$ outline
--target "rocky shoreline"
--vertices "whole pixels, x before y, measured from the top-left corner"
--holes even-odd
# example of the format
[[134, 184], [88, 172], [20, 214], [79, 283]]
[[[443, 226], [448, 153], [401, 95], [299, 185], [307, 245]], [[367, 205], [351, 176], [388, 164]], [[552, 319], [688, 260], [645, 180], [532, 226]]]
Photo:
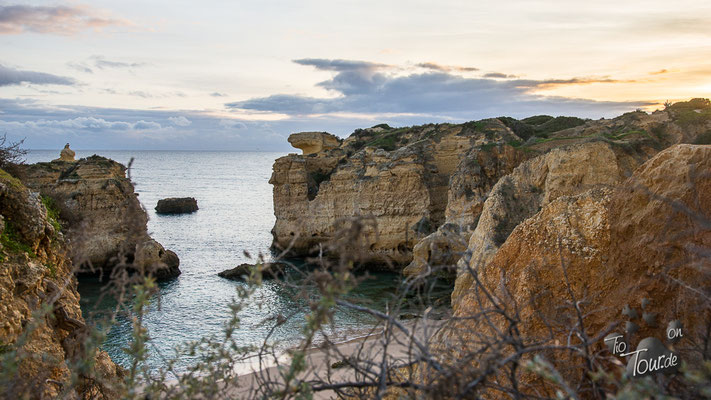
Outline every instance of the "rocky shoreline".
[[[680, 122], [681, 115], [696, 107], [692, 101], [650, 114], [641, 111], [628, 113], [614, 119], [586, 120], [564, 117], [535, 116], [520, 121], [504, 117], [458, 124], [433, 124], [404, 128], [392, 128], [384, 124], [357, 131], [343, 141], [323, 131], [292, 134], [289, 141], [305, 154], [290, 154], [275, 160], [272, 177], [276, 222], [272, 231], [274, 249], [288, 249], [293, 256], [313, 256], [332, 236], [338, 223], [354, 216], [372, 216], [377, 224], [364, 232], [367, 254], [363, 261], [398, 271], [405, 270], [409, 275], [417, 274], [431, 261], [452, 266], [458, 260], [440, 253], [452, 253], [445, 243], [453, 243], [460, 252], [464, 242], [481, 249], [498, 247], [518, 224], [561, 195], [578, 194], [594, 187], [618, 184], [636, 168], [661, 150], [677, 143], [692, 143], [705, 132], [705, 126]], [[511, 198], [527, 198], [512, 205]], [[698, 98], [699, 107], [708, 107]]]
[[[274, 185], [274, 207], [277, 220], [273, 230], [273, 246], [292, 255], [307, 256], [326, 250], [342, 222], [354, 217], [374, 221], [363, 230], [362, 266], [399, 270], [411, 279], [427, 280], [443, 274], [454, 280], [451, 301], [455, 322], [436, 337], [442, 352], [466, 357], [481, 352], [474, 345], [513, 328], [524, 338], [541, 338], [554, 332], [548, 340], [559, 344], [569, 340], [550, 323], [564, 325], [562, 305], [579, 298], [587, 311], [583, 328], [587, 332], [602, 332], [619, 317], [621, 306], [646, 304], [645, 312], [664, 321], [679, 320], [692, 343], [703, 343], [711, 309], [701, 293], [708, 293], [708, 250], [711, 246], [711, 138], [711, 103], [705, 99], [692, 99], [649, 114], [639, 111], [596, 121], [537, 116], [522, 120], [499, 118], [454, 125], [440, 124], [398, 129], [383, 125], [355, 132], [337, 146], [320, 147], [319, 142], [334, 141], [325, 133], [290, 141], [305, 154], [290, 154], [275, 161], [270, 182]], [[521, 371], [517, 379], [537, 392], [554, 396], [555, 387]], [[482, 320], [482, 308], [516, 310], [516, 328], [509, 325], [513, 319]], [[571, 360], [568, 356], [552, 363], [568, 382], [577, 382], [579, 371], [568, 368]], [[635, 334], [653, 336], [657, 325], [650, 324]], [[690, 362], [700, 362], [699, 355], [690, 350], [683, 355]], [[476, 376], [476, 362], [463, 367]]]
[[[329, 253], [329, 244], [342, 226], [362, 217], [360, 257], [355, 266], [400, 272], [408, 279], [425, 281], [445, 275], [452, 283], [451, 305], [454, 317], [436, 333], [436, 350], [448, 356], [468, 355], [481, 339], [466, 336], [510, 330], [510, 319], [478, 320], [482, 307], [516, 309], [516, 334], [564, 344], [566, 331], [552, 329], [550, 322], [560, 318], [562, 300], [592, 310], [582, 323], [584, 332], [604, 332], [621, 307], [643, 305], [662, 322], [677, 320], [690, 341], [702, 340], [704, 326], [711, 318], [707, 300], [695, 294], [708, 292], [708, 250], [711, 246], [711, 102], [698, 98], [649, 114], [639, 111], [595, 121], [563, 117], [538, 116], [520, 120], [504, 117], [464, 123], [395, 128], [384, 125], [356, 131], [344, 140], [324, 132], [294, 133], [288, 141], [304, 152], [275, 159], [272, 176], [274, 208], [273, 248], [295, 258]], [[178, 256], [152, 239], [146, 231], [147, 218], [123, 165], [98, 155], [75, 161], [67, 146], [58, 160], [20, 167], [20, 180], [0, 170], [0, 232], [2, 236], [0, 288], [3, 351], [21, 351], [29, 355], [47, 354], [52, 357], [28, 357], [18, 365], [18, 372], [33, 378], [17, 384], [32, 385], [46, 397], [57, 396], [70, 374], [67, 363], [86, 356], [79, 341], [87, 332], [76, 289], [75, 270], [109, 276], [128, 265], [161, 280], [180, 275]], [[112, 387], [124, 373], [101, 351], [89, 356], [95, 365], [79, 378], [85, 394], [115, 399]], [[554, 396], [556, 387], [521, 370], [515, 378], [536, 393]], [[567, 381], [574, 382], [581, 371], [565, 369], [566, 357], [551, 360]], [[255, 266], [244, 264], [221, 275], [237, 281], [254, 271]], [[483, 360], [460, 366], [463, 374], [473, 375], [490, 354], [482, 353]], [[281, 275], [284, 266], [270, 263], [260, 266], [267, 275]], [[26, 326], [48, 304], [50, 314]], [[656, 326], [642, 326], [640, 335], [652, 335]], [[688, 363], [698, 361], [692, 353], [680, 351]], [[482, 289], [493, 296], [482, 297]]]

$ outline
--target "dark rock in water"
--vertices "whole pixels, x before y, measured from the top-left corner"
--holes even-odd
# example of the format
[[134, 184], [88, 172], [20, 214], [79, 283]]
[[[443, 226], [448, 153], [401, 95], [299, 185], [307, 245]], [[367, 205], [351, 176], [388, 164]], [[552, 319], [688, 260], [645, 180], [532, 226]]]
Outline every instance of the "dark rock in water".
[[191, 197], [186, 197], [184, 198], [168, 198], [159, 200], [155, 209], [158, 214], [177, 214], [192, 213], [198, 210], [198, 207], [196, 199]]
[[220, 272], [218, 276], [227, 279], [239, 281], [243, 281], [252, 274], [251, 273], [255, 268], [260, 267], [261, 269], [263, 279], [274, 279], [283, 276], [289, 266], [287, 263], [279, 262], [273, 262], [275, 263], [255, 264], [249, 264], [247, 263], [241, 264], [234, 268]]

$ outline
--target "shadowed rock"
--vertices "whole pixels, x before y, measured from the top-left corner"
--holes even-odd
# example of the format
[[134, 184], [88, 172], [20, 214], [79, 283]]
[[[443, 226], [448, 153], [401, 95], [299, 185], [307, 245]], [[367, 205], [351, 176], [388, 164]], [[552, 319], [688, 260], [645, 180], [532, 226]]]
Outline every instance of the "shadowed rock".
[[289, 267], [288, 263], [278, 262], [273, 262], [275, 263], [253, 264], [243, 263], [234, 268], [220, 272], [218, 276], [226, 279], [238, 281], [244, 281], [251, 275], [252, 271], [256, 271], [258, 268], [261, 270], [263, 279], [274, 279], [283, 276], [286, 271]]
[[158, 214], [180, 214], [193, 213], [199, 209], [197, 203], [196, 199], [191, 197], [186, 197], [184, 198], [168, 198], [159, 200], [155, 209]]

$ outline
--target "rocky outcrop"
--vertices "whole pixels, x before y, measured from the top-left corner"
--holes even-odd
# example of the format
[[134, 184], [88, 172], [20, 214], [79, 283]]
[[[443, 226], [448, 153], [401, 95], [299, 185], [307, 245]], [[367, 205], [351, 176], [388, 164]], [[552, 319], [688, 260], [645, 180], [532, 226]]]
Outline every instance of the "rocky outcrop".
[[335, 148], [340, 145], [340, 138], [326, 132], [301, 132], [292, 134], [288, 138], [289, 143], [294, 147], [302, 150], [304, 156]]
[[434, 274], [446, 278], [450, 277], [456, 272], [455, 267], [461, 256], [467, 248], [466, 234], [461, 231], [459, 225], [451, 223], [445, 223], [435, 232], [422, 239], [414, 246], [413, 253], [413, 261], [403, 269], [403, 274], [407, 276], [424, 277]]
[[60, 157], [59, 158], [54, 160], [55, 161], [70, 162], [74, 162], [75, 160], [75, 152], [69, 148], [69, 143], [67, 143], [60, 153]]
[[[81, 398], [118, 398], [113, 388], [120, 378], [120, 371], [104, 351], [88, 355], [82, 342], [88, 339], [88, 330], [82, 317], [71, 261], [67, 254], [64, 235], [56, 229], [57, 222], [44, 205], [39, 195], [29, 190], [21, 183], [0, 170], [0, 341], [3, 373], [22, 377], [22, 379], [3, 379], [2, 398], [55, 398], [71, 377], [68, 365], [80, 359], [94, 360], [94, 367], [81, 370], [77, 395]], [[16, 371], [4, 370], [16, 367]]]
[[[620, 311], [626, 304], [640, 310], [642, 298], [648, 299], [644, 312], [657, 315], [658, 326], [641, 323], [635, 342], [645, 336], [663, 337], [666, 322], [679, 319], [684, 327], [686, 343], [703, 343], [711, 314], [708, 299], [711, 292], [708, 253], [711, 241], [711, 146], [676, 145], [658, 154], [639, 167], [630, 178], [613, 187], [598, 187], [576, 195], [562, 194], [544, 204], [540, 212], [520, 223], [486, 263], [479, 264], [478, 273], [482, 284], [505, 306], [515, 308], [520, 319], [517, 329], [521, 337], [539, 340], [547, 337], [551, 343], [565, 343], [568, 324], [576, 317], [566, 304], [583, 306], [585, 329], [591, 337], [599, 333], [610, 324], [621, 319]], [[470, 289], [452, 297], [456, 317], [463, 318], [469, 333], [488, 327], [477, 325], [477, 318], [466, 319], [491, 303], [481, 293]], [[564, 365], [569, 359], [549, 355], [548, 360], [554, 363], [568, 380], [574, 383], [579, 370], [571, 371]], [[699, 356], [687, 347], [676, 347], [686, 362], [694, 362]]]
[[179, 214], [192, 213], [198, 211], [198, 205], [196, 199], [191, 197], [187, 197], [183, 198], [168, 198], [159, 200], [155, 208], [156, 212], [159, 214]]
[[[73, 163], [63, 162], [40, 163], [24, 166], [23, 173], [23, 181], [30, 188], [53, 200], [61, 217], [62, 229], [72, 248], [72, 259], [75, 265], [80, 266], [83, 272], [100, 271], [108, 274], [117, 265], [129, 265], [134, 261], [136, 250], [151, 239], [147, 233], [147, 215], [140, 204], [131, 182], [126, 177], [126, 168], [117, 162], [95, 155]], [[161, 277], [176, 276], [178, 269], [174, 257], [169, 257], [160, 265], [151, 262], [150, 265], [160, 266], [155, 273]]]
[[447, 203], [445, 213], [446, 223], [435, 232], [420, 240], [413, 249], [413, 260], [403, 271], [404, 275], [424, 277], [434, 270], [443, 276], [449, 276], [456, 272], [456, 264], [465, 250], [470, 237], [477, 224], [485, 202], [492, 188], [501, 177], [508, 174], [525, 159], [532, 157], [536, 153], [522, 151], [508, 144], [496, 144], [474, 147], [462, 158], [450, 179], [447, 196]]
[[256, 264], [251, 264], [245, 263], [241, 264], [236, 267], [218, 273], [218, 276], [227, 279], [237, 281], [244, 281], [251, 276], [255, 272], [260, 272], [262, 279], [275, 279], [283, 276], [290, 267], [289, 264], [282, 262], [266, 262], [268, 263]]
[[[351, 217], [364, 218], [368, 221], [361, 230], [363, 259], [372, 264], [398, 270], [407, 265], [406, 272], [415, 276], [430, 270], [433, 262], [447, 270], [460, 258], [461, 240], [467, 241], [473, 261], [486, 263], [517, 225], [560, 196], [578, 194], [594, 187], [617, 184], [639, 165], [661, 150], [676, 143], [704, 141], [711, 128], [710, 107], [706, 102], [692, 100], [649, 114], [638, 110], [613, 119], [587, 120], [571, 117], [536, 116], [521, 120], [505, 117], [470, 122], [458, 125], [446, 124], [393, 128], [385, 124], [357, 130], [334, 148], [313, 147], [308, 155], [292, 154], [276, 160], [270, 182], [274, 185], [274, 206], [276, 221], [273, 231], [275, 249], [289, 249], [294, 256], [315, 255]], [[452, 235], [456, 230], [439, 231], [443, 224], [455, 224], [460, 234]], [[457, 287], [455, 296], [465, 289]]]
[[469, 240], [468, 249], [470, 254], [466, 264], [460, 265], [459, 272], [461, 279], [457, 279], [452, 298], [458, 298], [470, 289], [472, 279], [466, 268], [475, 268], [480, 265], [486, 265], [516, 226], [537, 213], [544, 207], [559, 197], [578, 194], [595, 187], [613, 186], [624, 180], [645, 158], [647, 153], [641, 151], [631, 154], [616, 148], [613, 144], [603, 141], [595, 140], [587, 142], [555, 148], [540, 156], [525, 162], [499, 180], [488, 195], [476, 227]]
[[450, 178], [462, 158], [473, 146], [485, 146], [520, 139], [498, 120], [490, 120], [480, 125], [469, 124], [457, 125], [446, 124], [396, 129], [381, 126], [357, 132], [342, 143], [340, 147], [305, 156], [292, 154], [275, 160], [271, 182], [274, 186], [274, 206], [277, 219], [273, 231], [275, 248], [289, 249], [295, 255], [305, 255], [317, 252], [320, 244], [329, 240], [338, 228], [339, 223], [355, 216], [369, 218], [362, 231], [365, 251], [363, 262], [398, 269], [412, 260], [412, 250], [417, 241], [431, 233], [444, 222]]
[[133, 264], [135, 268], [139, 269], [146, 274], [152, 274], [157, 280], [163, 280], [176, 277], [181, 274], [179, 267], [180, 262], [178, 256], [172, 250], [166, 250], [160, 243], [148, 237], [147, 239], [136, 244]]

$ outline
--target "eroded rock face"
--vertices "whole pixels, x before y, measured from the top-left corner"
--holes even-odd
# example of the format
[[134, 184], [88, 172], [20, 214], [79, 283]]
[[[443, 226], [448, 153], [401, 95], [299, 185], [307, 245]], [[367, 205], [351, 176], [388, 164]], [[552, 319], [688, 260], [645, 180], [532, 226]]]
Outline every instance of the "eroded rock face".
[[126, 177], [126, 170], [124, 166], [114, 161], [95, 155], [73, 163], [55, 162], [34, 164], [25, 166], [23, 180], [28, 187], [54, 199], [59, 209], [64, 225], [63, 230], [72, 248], [72, 259], [75, 265], [82, 266], [82, 270], [99, 269], [109, 273], [117, 263], [132, 261], [138, 244], [151, 240], [147, 233], [147, 216], [140, 204], [132, 184]]
[[340, 139], [334, 135], [324, 132], [302, 132], [291, 134], [288, 139], [289, 143], [294, 147], [302, 150], [304, 155], [308, 155], [335, 148], [340, 145]]
[[[307, 156], [291, 155], [275, 160], [271, 182], [274, 186], [274, 206], [277, 219], [273, 230], [274, 246], [281, 249], [289, 248], [294, 256], [317, 253], [320, 244], [329, 240], [338, 227], [338, 222], [358, 215], [369, 219], [362, 231], [365, 249], [364, 262], [396, 269], [412, 260], [412, 250], [417, 241], [434, 231], [444, 222], [450, 178], [462, 158], [472, 147], [514, 140], [518, 137], [496, 119], [486, 124], [486, 132], [474, 126], [458, 125], [430, 125], [403, 130], [372, 128], [353, 135], [338, 148]], [[393, 148], [395, 142], [399, 143], [399, 147]]]
[[413, 252], [413, 260], [408, 266], [403, 269], [403, 274], [407, 276], [413, 276], [424, 277], [434, 273], [439, 276], [450, 277], [456, 273], [455, 267], [457, 262], [467, 248], [467, 242], [458, 225], [451, 223], [447, 223], [439, 227], [437, 231], [420, 240], [414, 247]]
[[434, 268], [448, 275], [456, 271], [456, 265], [466, 248], [470, 237], [477, 224], [485, 202], [492, 188], [501, 177], [508, 174], [525, 159], [533, 157], [535, 153], [521, 151], [508, 144], [499, 144], [492, 146], [478, 146], [471, 149], [460, 161], [449, 182], [445, 214], [446, 222], [440, 229], [420, 240], [415, 246], [413, 260], [402, 272], [408, 276], [421, 276], [430, 272]]
[[510, 174], [500, 179], [492, 189], [485, 203], [476, 228], [469, 239], [468, 250], [470, 254], [467, 264], [459, 265], [459, 275], [451, 298], [456, 299], [469, 290], [471, 284], [470, 275], [465, 272], [467, 268], [487, 264], [517, 225], [537, 213], [548, 204], [559, 197], [578, 194], [595, 187], [614, 186], [626, 178], [644, 155], [632, 155], [618, 150], [610, 144], [600, 140], [553, 149], [547, 153], [523, 163]]
[[[0, 218], [2, 238], [0, 246], [0, 341], [3, 353], [15, 352], [19, 363], [16, 375], [23, 378], [3, 382], [2, 398], [53, 398], [59, 394], [59, 384], [68, 383], [70, 373], [66, 362], [93, 356], [82, 354], [83, 348], [79, 343], [86, 338], [87, 330], [82, 315], [71, 262], [68, 256], [64, 237], [49, 220], [47, 211], [37, 194], [31, 192], [18, 181], [0, 170]], [[95, 369], [79, 377], [80, 397], [89, 398], [118, 398], [112, 387], [118, 381], [120, 372], [104, 351], [95, 354]], [[49, 311], [44, 315], [41, 310], [45, 306], [49, 306]]]
[[[319, 246], [333, 237], [336, 222], [359, 216], [368, 217], [376, 224], [363, 229], [365, 252], [372, 262], [396, 269], [413, 261], [413, 250], [418, 243], [418, 256], [406, 271], [416, 274], [427, 270], [430, 254], [447, 249], [446, 241], [452, 240], [451, 248], [457, 248], [460, 240], [468, 241], [473, 260], [486, 263], [517, 225], [560, 196], [578, 194], [593, 187], [617, 184], [642, 163], [661, 150], [676, 143], [703, 141], [711, 127], [706, 108], [700, 110], [682, 105], [649, 114], [639, 111], [627, 113], [614, 119], [588, 120], [539, 116], [520, 121], [504, 117], [455, 125], [447, 124], [394, 128], [384, 124], [357, 130], [336, 147], [304, 156], [293, 154], [276, 160], [270, 182], [274, 185], [274, 204], [276, 223], [273, 232], [275, 249], [291, 248], [292, 255], [302, 256], [318, 252]], [[457, 224], [460, 234], [455, 236], [437, 231], [445, 223]], [[435, 262], [453, 262], [459, 258], [455, 252], [448, 256], [437, 254]], [[462, 281], [457, 284], [454, 297], [458, 295]]]
[[[591, 337], [621, 318], [620, 310], [627, 304], [641, 311], [642, 298], [650, 299], [643, 311], [657, 314], [658, 327], [641, 324], [635, 341], [647, 336], [662, 337], [667, 322], [679, 319], [690, 339], [699, 343], [703, 340], [711, 312], [708, 302], [701, 293], [711, 293], [711, 261], [706, 253], [711, 245], [711, 146], [676, 145], [660, 153], [639, 167], [630, 178], [615, 186], [595, 188], [577, 195], [562, 195], [544, 205], [542, 210], [518, 225], [499, 249], [478, 271], [483, 285], [498, 296], [502, 304], [517, 304], [521, 322], [517, 327], [524, 338], [547, 338], [552, 331], [551, 341], [564, 342], [567, 330], [558, 327], [570, 322], [571, 310], [564, 310], [564, 301], [572, 301], [571, 292], [584, 308], [586, 330]], [[477, 312], [489, 302], [469, 289], [452, 299], [456, 317], [464, 318]], [[575, 382], [575, 376], [566, 374], [566, 358], [549, 357], [560, 369], [568, 382]], [[698, 354], [682, 354], [691, 363]], [[478, 329], [473, 318], [468, 327], [473, 332]], [[501, 291], [504, 284], [508, 293]], [[566, 281], [570, 283], [570, 293]]]

